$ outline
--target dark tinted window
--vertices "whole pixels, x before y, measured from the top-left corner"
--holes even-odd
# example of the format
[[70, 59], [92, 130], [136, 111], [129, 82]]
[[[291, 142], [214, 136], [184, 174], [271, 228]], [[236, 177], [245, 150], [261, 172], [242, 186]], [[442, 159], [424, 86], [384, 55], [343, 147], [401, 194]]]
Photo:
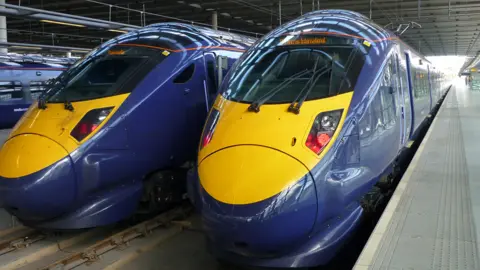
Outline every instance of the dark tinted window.
[[380, 88], [379, 91], [381, 96], [383, 111], [383, 123], [387, 125], [387, 124], [391, 124], [395, 123], [395, 115], [394, 92], [396, 88], [394, 69], [394, 62], [392, 57], [385, 67]]
[[293, 101], [301, 91], [310, 89], [310, 93], [305, 100], [319, 99], [347, 92], [353, 90], [360, 72], [364, 64], [364, 56], [357, 48], [347, 45], [338, 46], [326, 45], [324, 46], [280, 46], [263, 48], [251, 53], [253, 57], [249, 57], [237, 66], [235, 71], [232, 75], [228, 87], [223, 93], [226, 98], [237, 101], [250, 103], [264, 96], [273, 89], [282, 88], [265, 103], [288, 103]]
[[17, 81], [0, 81], [0, 101], [8, 100], [12, 98], [21, 98], [23, 97], [22, 86], [21, 82]]
[[38, 99], [41, 94], [46, 90], [47, 86], [47, 81], [31, 81], [30, 84], [30, 93], [33, 100], [34, 100]]
[[416, 69], [418, 68], [413, 67], [412, 70], [413, 92], [415, 100], [416, 99], [418, 99], [426, 97], [429, 95], [429, 91], [428, 74], [426, 70]]
[[97, 56], [86, 60], [82, 63], [62, 74], [53, 84], [49, 91], [49, 102], [79, 101], [100, 98], [131, 92], [140, 81], [157, 65], [166, 57], [160, 50], [141, 47], [115, 46], [103, 54]]
[[195, 65], [192, 63], [187, 67], [175, 78], [173, 82], [177, 84], [185, 83], [189, 81], [192, 77], [195, 71]]

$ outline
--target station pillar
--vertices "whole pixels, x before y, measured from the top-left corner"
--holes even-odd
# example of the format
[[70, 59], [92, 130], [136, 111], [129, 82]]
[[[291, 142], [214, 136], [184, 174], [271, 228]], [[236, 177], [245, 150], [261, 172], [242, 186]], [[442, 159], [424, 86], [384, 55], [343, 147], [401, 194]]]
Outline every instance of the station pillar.
[[71, 56], [71, 52], [67, 52], [66, 55], [66, 57], [70, 58]]
[[212, 27], [214, 30], [218, 30], [218, 16], [217, 11], [213, 11], [212, 14]]
[[[7, 37], [7, 28], [6, 17], [4, 16], [0, 16], [0, 42], [8, 42]], [[8, 51], [7, 47], [0, 47], [0, 52], [3, 53], [7, 53]], [[0, 4], [3, 5], [5, 4], [5, 0], [0, 0]], [[0, 6], [0, 8], [5, 8], [4, 6]]]

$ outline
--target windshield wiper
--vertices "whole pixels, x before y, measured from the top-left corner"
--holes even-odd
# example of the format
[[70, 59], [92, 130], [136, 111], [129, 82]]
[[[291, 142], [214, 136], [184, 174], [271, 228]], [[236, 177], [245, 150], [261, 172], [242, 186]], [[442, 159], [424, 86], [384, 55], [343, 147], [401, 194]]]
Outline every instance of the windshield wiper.
[[286, 79], [280, 84], [276, 87], [271, 90], [263, 96], [258, 99], [251, 104], [248, 108], [249, 111], [252, 111], [258, 113], [260, 110], [260, 106], [262, 105], [271, 98], [275, 95], [282, 90], [293, 81], [298, 78], [310, 72], [312, 72], [308, 70], [304, 70], [293, 75]]
[[[44, 110], [47, 108], [47, 100], [48, 92], [51, 90], [49, 89], [47, 90], [45, 90], [45, 92], [41, 94], [39, 98], [38, 99], [38, 108]], [[56, 80], [57, 79], [50, 79], [46, 81], [46, 87], [48, 87], [51, 85], [53, 85]], [[53, 86], [52, 87], [53, 89]]]
[[38, 109], [40, 109], [45, 110], [47, 107], [46, 102], [47, 104], [45, 96], [44, 97], [43, 95], [39, 97], [38, 102], [38, 107], [37, 105]]
[[64, 102], [64, 109], [71, 111], [74, 111], [74, 108], [71, 102], [67, 100]]
[[[299, 114], [300, 110], [301, 107], [304, 102], [311, 92], [320, 78], [326, 73], [332, 70], [332, 68], [327, 68], [325, 65], [325, 67], [317, 71], [313, 74], [311, 79], [308, 81], [306, 85], [301, 91], [297, 97], [290, 105], [288, 109], [289, 112], [292, 112], [296, 114]], [[308, 90], [303, 94], [302, 94], [305, 90], [306, 89]], [[300, 96], [301, 96], [300, 100], [298, 100]]]
[[[45, 93], [44, 93], [39, 97], [38, 102], [38, 108], [43, 110], [47, 108], [47, 106], [48, 98], [59, 90], [55, 90], [56, 87], [64, 87], [65, 85], [64, 81], [59, 77], [56, 77], [58, 78], [48, 80], [47, 83], [47, 88], [49, 84], [50, 85], [48, 90], [45, 90]], [[59, 84], [56, 84], [56, 82], [59, 82]]]
[[[66, 71], [51, 81], [52, 86], [46, 93], [39, 98], [38, 103], [38, 109], [46, 109], [47, 107], [48, 100], [59, 91], [63, 90], [67, 85], [67, 80], [70, 78], [76, 76], [80, 72], [87, 66], [99, 61], [103, 57], [99, 57], [95, 58], [86, 60], [82, 63], [82, 67], [77, 67], [74, 69], [70, 69]], [[64, 108], [70, 111], [74, 111], [74, 108], [72, 104], [66, 97], [66, 93], [64, 91]]]
[[[351, 83], [347, 75], [346, 74], [345, 70], [349, 71], [351, 64], [352, 66], [353, 61], [358, 50], [358, 47], [355, 47], [350, 53], [348, 57], [346, 62], [344, 71], [341, 72], [342, 80], [337, 90], [343, 89], [342, 88], [343, 84], [345, 80], [346, 79], [349, 88], [351, 87]], [[332, 88], [332, 80], [333, 82], [332, 78], [330, 81], [329, 94], [331, 94], [333, 89]], [[332, 77], [333, 75], [334, 71], [332, 69]]]

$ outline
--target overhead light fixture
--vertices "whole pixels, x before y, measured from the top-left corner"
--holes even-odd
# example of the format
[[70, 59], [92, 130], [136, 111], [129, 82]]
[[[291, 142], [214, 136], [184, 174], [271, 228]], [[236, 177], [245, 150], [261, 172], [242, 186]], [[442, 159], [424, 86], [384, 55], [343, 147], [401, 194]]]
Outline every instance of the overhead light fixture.
[[84, 50], [71, 50], [71, 52], [85, 53], [89, 52], [88, 51]]
[[128, 33], [128, 31], [120, 30], [113, 29], [109, 29], [108, 31], [113, 32], [124, 33]]
[[84, 25], [78, 24], [69, 23], [56, 21], [48, 20], [39, 20], [42, 22], [50, 23], [54, 24], [58, 24], [63, 25], [77, 27], [85, 27]]
[[204, 10], [209, 11], [214, 11], [216, 9], [211, 8], [207, 8]]
[[203, 7], [201, 5], [193, 3], [194, 4], [189, 4], [189, 6], [201, 9]]
[[221, 13], [220, 14], [224, 16], [230, 17], [230, 14], [225, 12]]
[[23, 49], [36, 50], [40, 50], [43, 48], [37, 47], [22, 46], [18, 46], [17, 45], [9, 47], [12, 48]]

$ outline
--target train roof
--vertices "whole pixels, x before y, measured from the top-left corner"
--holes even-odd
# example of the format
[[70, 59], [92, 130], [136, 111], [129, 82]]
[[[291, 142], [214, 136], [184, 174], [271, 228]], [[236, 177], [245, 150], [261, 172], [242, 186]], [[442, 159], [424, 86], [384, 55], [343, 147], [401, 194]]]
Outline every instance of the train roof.
[[148, 25], [147, 28], [151, 28], [152, 27], [162, 29], [175, 29], [181, 31], [185, 31], [194, 32], [213, 38], [221, 39], [231, 41], [237, 41], [249, 46], [253, 44], [257, 39], [252, 37], [234, 33], [229, 32], [220, 30], [216, 30], [202, 26], [192, 25], [187, 24], [183, 23], [178, 23], [169, 22], [165, 23], [159, 23]]
[[[143, 37], [145, 45], [160, 47], [174, 51], [180, 51], [197, 47], [228, 47], [235, 48], [242, 51], [248, 49], [256, 40], [255, 38], [227, 32], [223, 31], [215, 30], [204, 27], [182, 23], [156, 23], [127, 33], [116, 37], [102, 44], [94, 50], [107, 47], [118, 44], [127, 43], [139, 38]], [[157, 35], [157, 32], [161, 32], [163, 35]]]
[[402, 46], [415, 53], [415, 55], [429, 62], [425, 57], [407, 44], [401, 40], [399, 36], [377, 24], [365, 16], [357, 12], [339, 9], [327, 9], [309, 12], [285, 24], [274, 30], [265, 36], [266, 38], [275, 37], [289, 33], [296, 33], [300, 34], [317, 33], [325, 35], [334, 35], [362, 39], [370, 42], [374, 47], [376, 46], [385, 49], [385, 43], [396, 40], [400, 42]]
[[34, 54], [29, 54], [25, 55], [13, 53], [0, 53], [0, 62], [4, 63], [31, 64], [51, 64], [55, 65], [68, 66], [74, 63], [78, 59], [63, 57], [53, 57], [45, 56]]

